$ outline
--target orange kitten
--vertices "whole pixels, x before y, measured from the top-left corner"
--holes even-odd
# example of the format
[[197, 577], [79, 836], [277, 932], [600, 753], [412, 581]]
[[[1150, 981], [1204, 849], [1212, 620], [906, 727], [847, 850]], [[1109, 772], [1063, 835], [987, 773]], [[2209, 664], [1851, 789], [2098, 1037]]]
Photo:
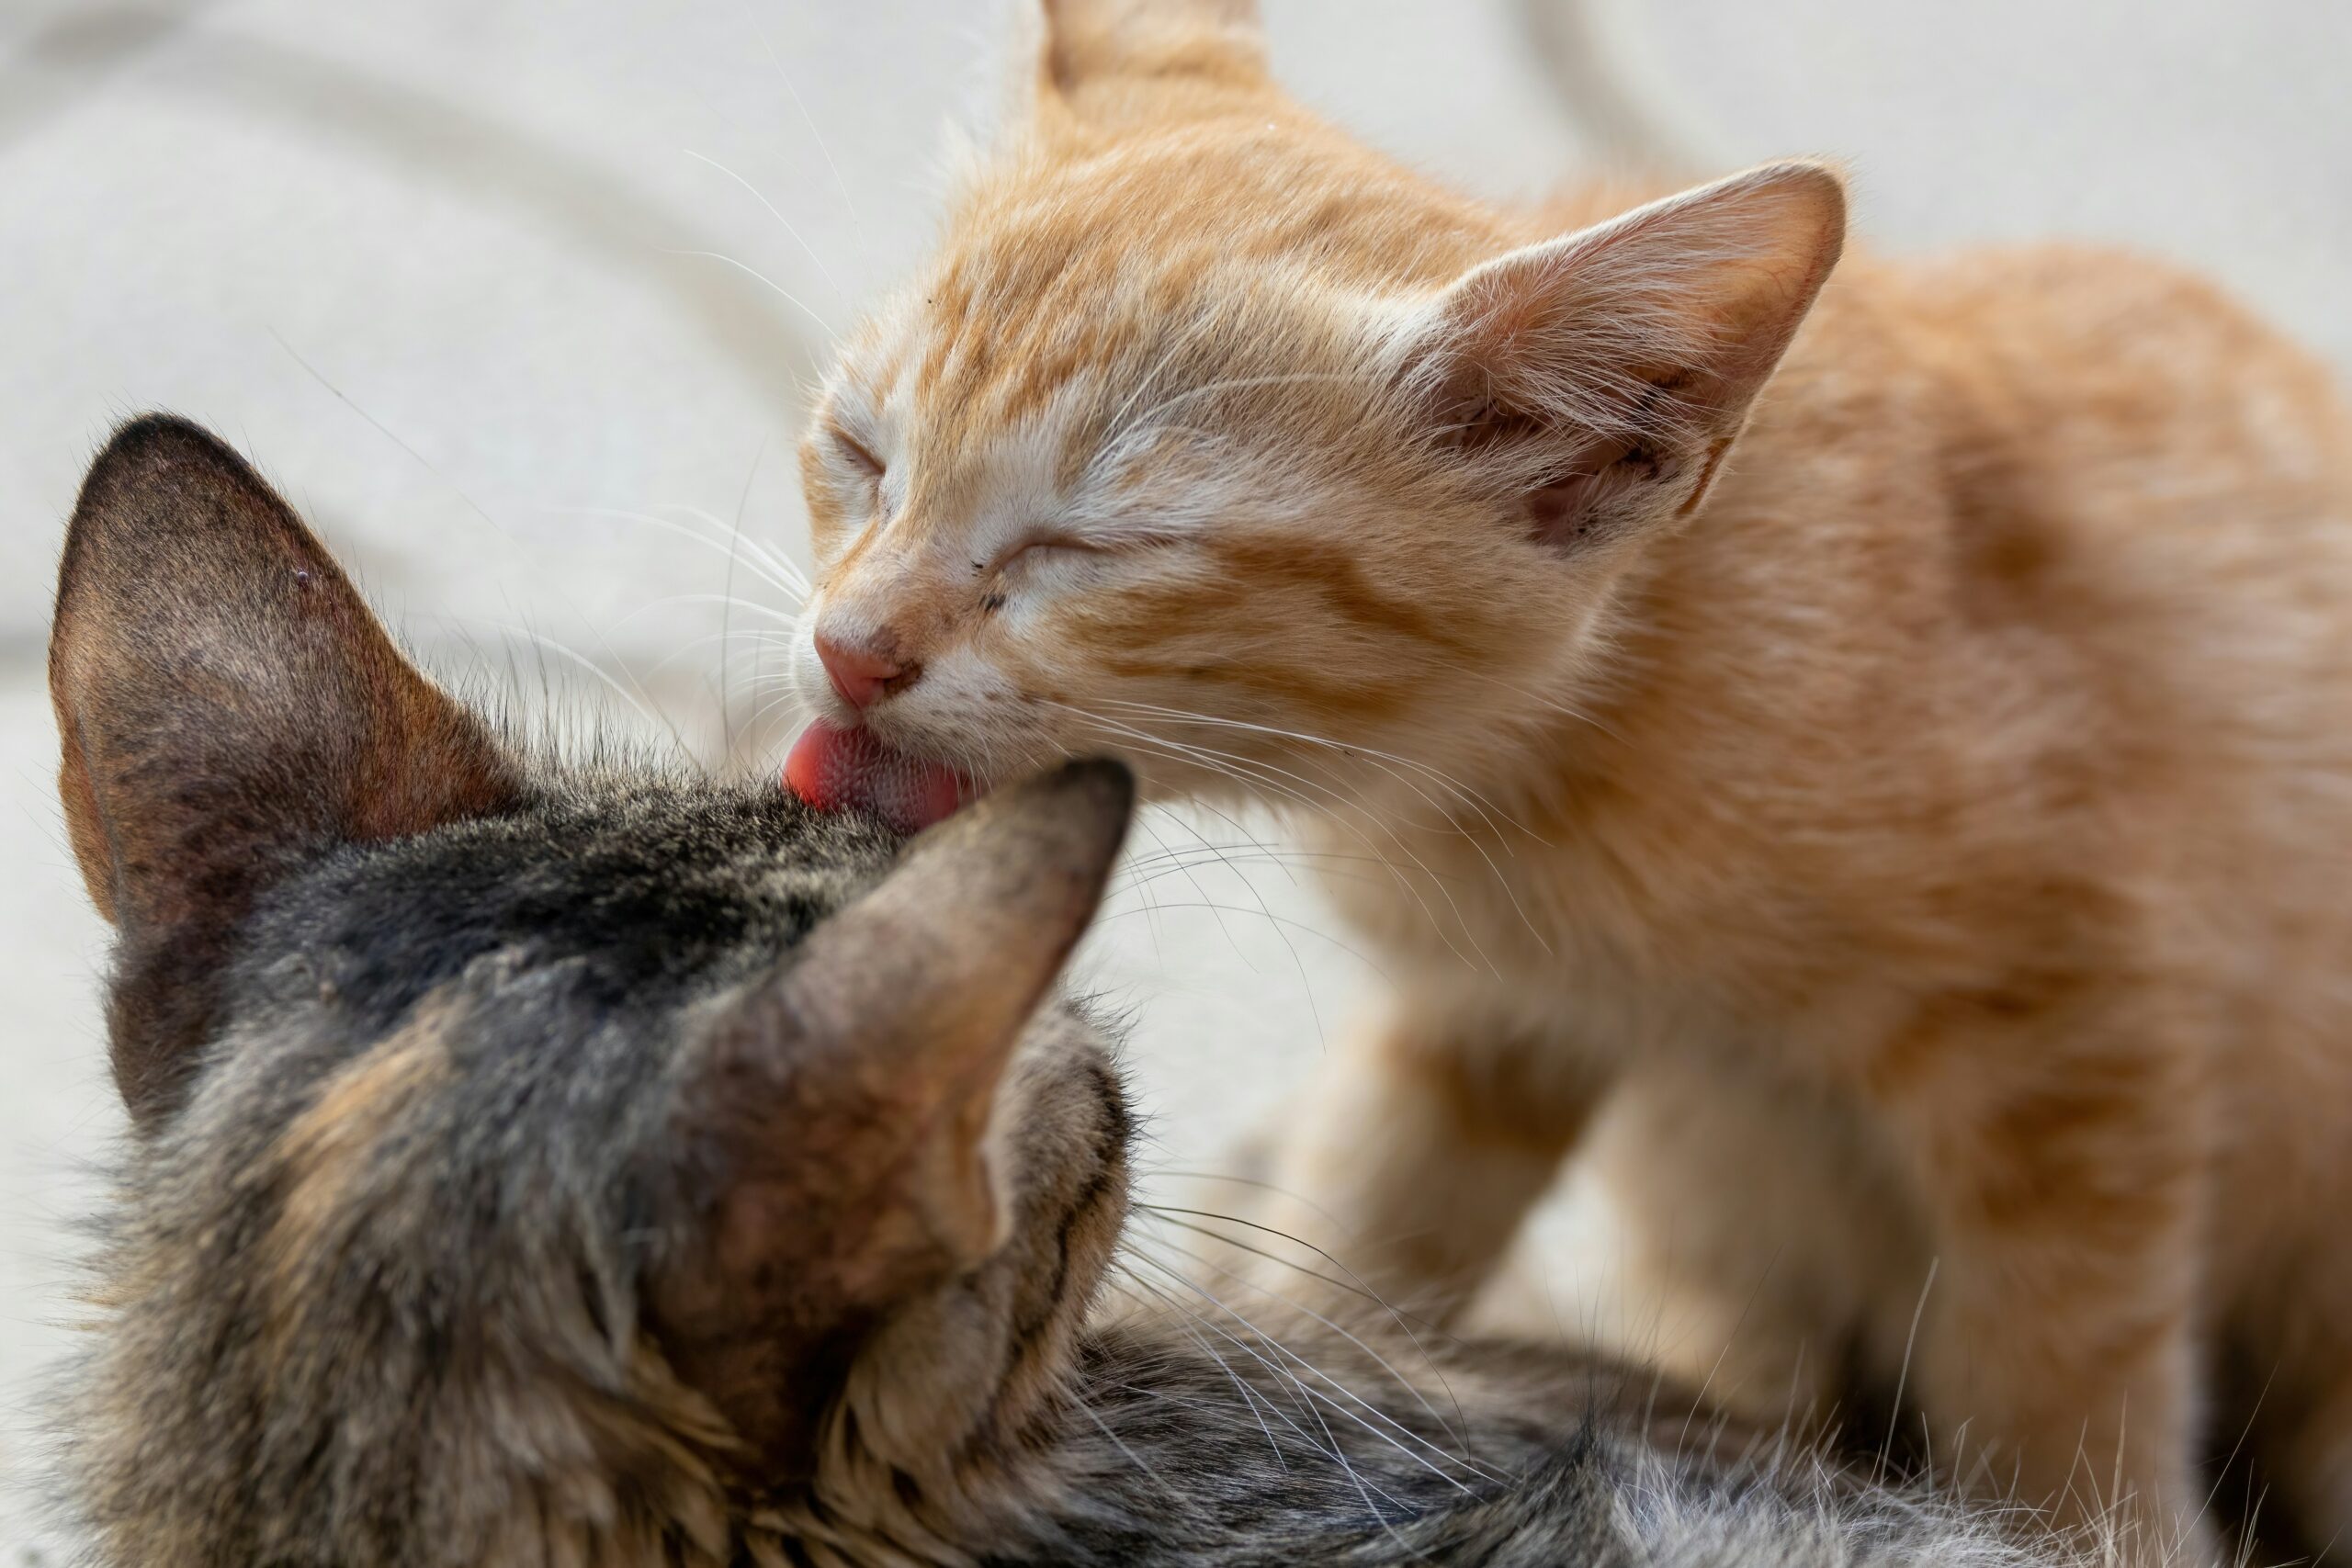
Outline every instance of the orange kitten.
[[2119, 1502], [2153, 1557], [2199, 1509], [2196, 1445], [2247, 1414], [2211, 1408], [2223, 1362], [2252, 1370], [2267, 1474], [2316, 1545], [2352, 1526], [2352, 428], [2322, 372], [2198, 281], [2116, 255], [2040, 249], [1907, 265], [1847, 258], [1840, 180], [1814, 164], [1776, 164], [1640, 208], [1509, 212], [1449, 194], [1343, 138], [1272, 87], [1247, 0], [1057, 0], [1023, 123], [964, 188], [938, 256], [850, 343], [802, 453], [822, 573], [800, 683], [826, 716], [793, 759], [803, 789], [932, 816], [975, 785], [1061, 751], [1118, 751], [1159, 796], [1247, 796], [1289, 809], [1319, 847], [1391, 868], [1331, 886], [1403, 989], [1393, 1021], [1338, 1063], [1295, 1133], [1280, 1180], [1362, 1239], [1390, 1286], [1462, 1292], [1483, 1277], [1607, 1096], [1616, 1178], [1652, 1269], [1724, 1332], [1687, 1353], [1757, 1403], [1843, 1397], [1831, 1371], [1909, 1396], [1936, 1454], [2078, 1522]]

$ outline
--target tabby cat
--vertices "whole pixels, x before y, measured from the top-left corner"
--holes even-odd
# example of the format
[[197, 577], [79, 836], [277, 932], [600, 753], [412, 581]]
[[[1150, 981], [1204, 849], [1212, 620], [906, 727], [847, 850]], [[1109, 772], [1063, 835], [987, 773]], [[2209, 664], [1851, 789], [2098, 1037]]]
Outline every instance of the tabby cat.
[[2080, 1520], [2122, 1505], [2157, 1553], [2202, 1501], [2196, 1445], [2243, 1429], [2218, 1373], [2243, 1370], [2274, 1491], [2317, 1543], [2352, 1535], [2352, 423], [2322, 371], [2198, 281], [2117, 255], [2044, 248], [1907, 265], [1848, 255], [1841, 178], [1817, 164], [1781, 163], [1631, 209], [1603, 192], [1521, 212], [1452, 195], [1346, 139], [1275, 88], [1248, 0], [1050, 0], [1029, 90], [1001, 145], [967, 172], [937, 255], [846, 343], [802, 452], [820, 570], [795, 681], [819, 714], [788, 770], [811, 798], [868, 800], [912, 822], [1046, 757], [1107, 750], [1133, 765], [1148, 797], [1254, 798], [1295, 818], [1400, 999], [1304, 1103], [1280, 1168], [1283, 1229], [1318, 1228], [1402, 1297], [1436, 1303], [1476, 1287], [1589, 1127], [1631, 1218], [1634, 1302], [1668, 1302], [1668, 1353], [1739, 1403], [1827, 1408], [1857, 1389], [1913, 1400], [1936, 1453]]
[[1099, 898], [1131, 810], [1125, 768], [1081, 761], [1011, 788], [907, 845], [871, 818], [818, 814], [785, 794], [631, 767], [528, 761], [401, 659], [321, 544], [234, 453], [187, 423], [151, 416], [124, 427], [95, 464], [67, 536], [51, 660], [67, 823], [91, 896], [118, 929], [108, 1007], [113, 1067], [133, 1126], [91, 1303], [96, 1321], [62, 1418], [69, 1510], [98, 1568], [745, 1568], [752, 1564], [1632, 1564], [2023, 1563], [1982, 1523], [1860, 1482], [1740, 1461], [1755, 1443], [1651, 1383], [1589, 1360], [1432, 1338], [1371, 1313], [1355, 1328], [1281, 1311], [1114, 1312], [1133, 1131], [1108, 1030], [1056, 979]]

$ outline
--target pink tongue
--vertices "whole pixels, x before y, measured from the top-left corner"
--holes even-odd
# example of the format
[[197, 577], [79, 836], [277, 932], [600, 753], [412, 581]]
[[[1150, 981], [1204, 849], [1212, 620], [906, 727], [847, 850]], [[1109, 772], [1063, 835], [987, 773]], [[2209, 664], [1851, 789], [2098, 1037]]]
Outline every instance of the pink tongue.
[[860, 808], [873, 813], [903, 831], [916, 831], [944, 818], [981, 792], [977, 785], [943, 763], [916, 759], [890, 750], [864, 728], [846, 730], [820, 720], [811, 723], [791, 748], [784, 767], [784, 782], [801, 800], [820, 810]]

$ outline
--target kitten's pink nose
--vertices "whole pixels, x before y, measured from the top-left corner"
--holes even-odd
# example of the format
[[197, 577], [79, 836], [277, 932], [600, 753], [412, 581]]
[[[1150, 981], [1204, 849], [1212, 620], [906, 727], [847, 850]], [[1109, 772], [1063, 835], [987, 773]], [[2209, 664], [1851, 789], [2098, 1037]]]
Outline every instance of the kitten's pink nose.
[[890, 682], [907, 674], [907, 668], [865, 648], [846, 644], [820, 632], [814, 636], [814, 648], [834, 690], [848, 705], [861, 711], [872, 705], [888, 689]]

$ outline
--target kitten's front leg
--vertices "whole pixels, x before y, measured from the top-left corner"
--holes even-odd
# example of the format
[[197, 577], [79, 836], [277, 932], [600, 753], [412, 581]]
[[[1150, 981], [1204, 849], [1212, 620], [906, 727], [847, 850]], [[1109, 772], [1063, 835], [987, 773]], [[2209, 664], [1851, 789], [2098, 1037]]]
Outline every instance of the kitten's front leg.
[[[1880, 1063], [1885, 1078], [1905, 1080], [1894, 1109], [1921, 1163], [1940, 1268], [1924, 1308], [1909, 1379], [1941, 1462], [1979, 1487], [2049, 1511], [2060, 1529], [2111, 1533], [2124, 1561], [2192, 1567], [2214, 1562], [2215, 1531], [2201, 1515], [2193, 1463], [2204, 1384], [2199, 1312], [2208, 1162], [2195, 1053], [2091, 1010], [2067, 1008], [2067, 1020], [1978, 1019], [1899, 1042]], [[1906, 1315], [1916, 1303], [1884, 1303]]]
[[[1526, 1212], [1548, 1189], [1606, 1088], [1610, 1076], [1566, 1042], [1492, 1020], [1449, 998], [1408, 996], [1381, 1026], [1332, 1051], [1277, 1149], [1270, 1227], [1322, 1246], [1393, 1306], [1442, 1318], [1466, 1303], [1511, 1242]], [[1300, 1285], [1295, 1277], [1279, 1287], [1295, 1295]]]

